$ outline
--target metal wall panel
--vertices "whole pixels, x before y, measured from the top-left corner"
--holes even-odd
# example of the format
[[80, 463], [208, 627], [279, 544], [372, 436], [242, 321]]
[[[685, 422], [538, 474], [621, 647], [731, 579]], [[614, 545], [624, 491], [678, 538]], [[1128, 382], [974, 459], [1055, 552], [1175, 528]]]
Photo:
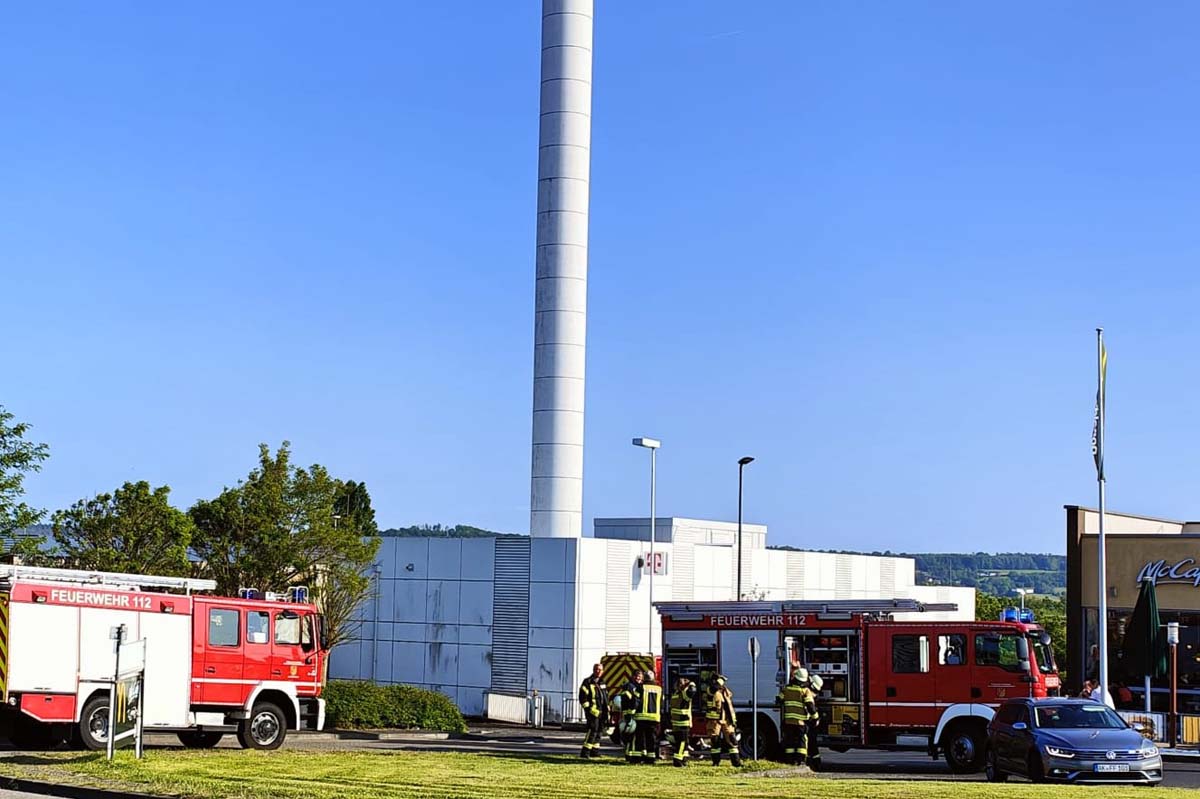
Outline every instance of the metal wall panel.
[[496, 540], [495, 549], [492, 670], [492, 690], [499, 692], [525, 694], [528, 684], [530, 543], [528, 538], [501, 538]]
[[605, 647], [610, 652], [625, 651], [629, 646], [629, 630], [631, 586], [630, 582], [632, 573], [635, 544], [611, 541], [607, 545], [607, 573], [605, 606], [606, 612]]
[[673, 601], [688, 601], [694, 599], [695, 571], [695, 546], [691, 543], [676, 542], [671, 546], [670, 562], [672, 593], [671, 597]]
[[853, 587], [853, 565], [851, 556], [838, 554], [835, 560], [835, 598], [850, 598]]
[[786, 552], [786, 586], [788, 598], [799, 598], [804, 596], [806, 586], [805, 573], [805, 553]]
[[896, 582], [896, 561], [892, 558], [884, 558], [880, 563], [880, 573], [878, 590], [883, 597], [895, 596]]

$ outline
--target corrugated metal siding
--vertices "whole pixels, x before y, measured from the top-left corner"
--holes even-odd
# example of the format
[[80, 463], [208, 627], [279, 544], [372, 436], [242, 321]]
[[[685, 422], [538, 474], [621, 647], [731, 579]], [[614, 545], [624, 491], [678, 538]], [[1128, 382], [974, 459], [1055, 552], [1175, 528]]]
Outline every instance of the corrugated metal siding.
[[786, 592], [788, 598], [800, 598], [804, 596], [805, 586], [805, 557], [803, 553], [790, 552], [786, 554]]
[[879, 590], [882, 597], [894, 597], [896, 589], [896, 561], [891, 558], [885, 558], [880, 561], [880, 581]]
[[835, 598], [852, 598], [853, 582], [852, 574], [853, 570], [851, 556], [838, 554], [835, 560]]
[[677, 601], [691, 601], [694, 597], [695, 571], [695, 546], [689, 543], [675, 543], [672, 547], [671, 557], [673, 562], [669, 565], [672, 571], [672, 600]]
[[530, 539], [498, 538], [495, 545], [494, 591], [492, 645], [491, 686], [493, 691], [525, 694], [528, 686]]
[[631, 587], [630, 583], [633, 564], [633, 544], [616, 541], [609, 541], [607, 550], [605, 647], [608, 652], [625, 651], [629, 646], [629, 610]]

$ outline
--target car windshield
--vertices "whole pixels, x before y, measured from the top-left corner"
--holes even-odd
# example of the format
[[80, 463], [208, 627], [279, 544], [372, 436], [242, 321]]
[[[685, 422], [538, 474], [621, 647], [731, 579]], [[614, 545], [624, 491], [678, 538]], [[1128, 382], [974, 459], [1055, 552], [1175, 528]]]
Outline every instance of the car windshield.
[[1057, 670], [1054, 658], [1052, 644], [1042, 644], [1039, 636], [1030, 635], [1028, 638], [1030, 647], [1035, 655], [1037, 665], [1041, 673], [1046, 674], [1055, 673]]
[[1053, 705], [1036, 708], [1037, 726], [1041, 728], [1058, 729], [1118, 729], [1125, 728], [1125, 722], [1113, 711], [1104, 705], [1096, 704], [1078, 704], [1074, 705]]

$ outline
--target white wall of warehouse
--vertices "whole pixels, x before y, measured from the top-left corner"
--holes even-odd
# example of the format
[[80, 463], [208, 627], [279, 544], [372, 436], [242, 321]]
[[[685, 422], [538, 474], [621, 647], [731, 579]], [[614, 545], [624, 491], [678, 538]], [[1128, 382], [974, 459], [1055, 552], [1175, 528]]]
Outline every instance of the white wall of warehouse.
[[[361, 626], [356, 639], [338, 646], [331, 655], [330, 674], [333, 679], [373, 679], [382, 683], [404, 683], [442, 691], [468, 715], [483, 714], [485, 692], [496, 686], [497, 692], [537, 692], [548, 698], [550, 715], [559, 714], [591, 667], [605, 652], [659, 650], [661, 634], [657, 613], [651, 616], [649, 576], [636, 562], [649, 551], [648, 519], [597, 519], [595, 538], [555, 538], [501, 539], [499, 545], [507, 554], [497, 568], [497, 539], [385, 538], [379, 551], [377, 594], [360, 609]], [[744, 525], [743, 592], [748, 597], [767, 599], [866, 599], [904, 597], [930, 602], [956, 602], [960, 611], [950, 614], [921, 614], [922, 618], [974, 618], [974, 589], [914, 585], [915, 563], [907, 558], [767, 550], [765, 526]], [[736, 524], [664, 517], [658, 520], [655, 549], [667, 554], [667, 572], [653, 578], [656, 601], [732, 600], [736, 581]], [[527, 618], [522, 615], [526, 587], [528, 592]]]

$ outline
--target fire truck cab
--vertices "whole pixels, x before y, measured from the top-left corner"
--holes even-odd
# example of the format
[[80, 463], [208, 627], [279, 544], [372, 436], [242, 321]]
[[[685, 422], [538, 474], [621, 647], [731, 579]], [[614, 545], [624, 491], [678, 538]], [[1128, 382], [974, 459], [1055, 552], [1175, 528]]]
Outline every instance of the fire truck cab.
[[759, 752], [773, 752], [780, 740], [780, 721], [774, 698], [796, 669], [802, 666], [820, 676], [818, 740], [822, 746], [841, 752], [851, 748], [920, 749], [935, 757], [941, 754], [956, 773], [982, 769], [988, 724], [998, 706], [1010, 697], [1057, 695], [1059, 680], [1048, 636], [1028, 614], [995, 621], [893, 621], [892, 614], [955, 610], [957, 606], [923, 604], [910, 599], [817, 601], [656, 603], [663, 620], [663, 673], [669, 687], [682, 675], [701, 683], [718, 673], [725, 675], [738, 709], [743, 746], [750, 747], [753, 670], [749, 639], [756, 638], [761, 652], [757, 663]]
[[[0, 565], [0, 730], [20, 748], [35, 748], [70, 738], [92, 750], [107, 746], [109, 686], [115, 671], [113, 628], [124, 624], [128, 641], [145, 640], [143, 723], [145, 731], [174, 731], [187, 747], [214, 747], [226, 733], [235, 733], [245, 748], [278, 749], [290, 729], [322, 729], [325, 703], [320, 699], [327, 649], [321, 616], [313, 604], [273, 595], [258, 599], [193, 594], [216, 586], [209, 580]], [[295, 590], [291, 599], [303, 599]]]

